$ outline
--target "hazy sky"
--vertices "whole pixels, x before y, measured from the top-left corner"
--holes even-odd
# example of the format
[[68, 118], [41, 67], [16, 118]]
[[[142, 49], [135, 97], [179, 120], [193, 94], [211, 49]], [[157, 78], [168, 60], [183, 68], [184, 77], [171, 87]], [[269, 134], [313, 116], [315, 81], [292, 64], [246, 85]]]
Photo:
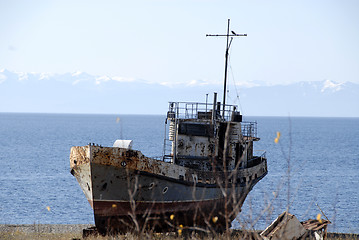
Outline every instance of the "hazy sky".
[[87, 72], [94, 75], [105, 75], [156, 82], [181, 82], [188, 83], [194, 81], [222, 82], [223, 76], [225, 38], [208, 38], [205, 34], [226, 33], [227, 19], [231, 18], [231, 29], [238, 33], [247, 33], [248, 37], [240, 37], [233, 41], [231, 52], [231, 66], [235, 81], [242, 82], [256, 81], [271, 84], [304, 81], [320, 81], [326, 79], [339, 82], [349, 81], [359, 83], [359, 0], [304, 0], [298, 1], [238, 0], [234, 1], [212, 0], [166, 0], [122, 1], [118, 0], [92, 1], [78, 1], [0, 0], [0, 69], [23, 72], [42, 72], [61, 73], [79, 71]]

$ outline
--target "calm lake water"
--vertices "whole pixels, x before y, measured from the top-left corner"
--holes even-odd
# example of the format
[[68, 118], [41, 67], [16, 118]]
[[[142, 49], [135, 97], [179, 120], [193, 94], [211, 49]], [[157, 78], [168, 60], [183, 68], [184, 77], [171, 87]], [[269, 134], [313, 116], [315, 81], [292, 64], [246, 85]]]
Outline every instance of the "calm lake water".
[[[69, 163], [70, 147], [85, 145], [91, 142], [105, 146], [111, 146], [116, 139], [131, 139], [135, 142], [133, 148], [140, 150], [147, 156], [161, 156], [163, 149], [164, 126], [165, 116], [137, 115], [96, 115], [0, 113], [0, 224], [22, 224], [45, 223], [61, 224], [94, 223], [92, 210], [74, 177], [70, 174]], [[249, 117], [243, 120], [258, 121], [258, 134], [261, 139], [255, 146], [255, 150], [266, 150], [269, 173], [253, 190], [249, 195], [238, 218], [232, 225], [238, 228], [241, 224], [258, 229], [263, 229], [288, 207], [288, 179], [289, 181], [289, 210], [301, 221], [316, 217], [319, 212], [318, 205], [333, 224], [329, 226], [329, 231], [349, 232], [359, 233], [359, 118], [323, 118]], [[281, 134], [278, 144], [273, 143], [278, 130]], [[262, 210], [268, 206], [269, 210], [262, 214]], [[120, 117], [120, 123], [116, 122], [116, 117]], [[288, 163], [291, 171], [288, 176]]]

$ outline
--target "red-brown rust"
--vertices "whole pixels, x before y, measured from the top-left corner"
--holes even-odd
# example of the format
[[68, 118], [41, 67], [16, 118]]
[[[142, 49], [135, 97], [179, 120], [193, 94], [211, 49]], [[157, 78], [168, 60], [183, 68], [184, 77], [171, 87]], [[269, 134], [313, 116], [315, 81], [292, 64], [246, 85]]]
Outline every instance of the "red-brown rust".
[[[119, 148], [113, 148], [105, 147], [91, 146], [92, 157], [91, 161], [98, 164], [105, 165], [110, 165], [115, 167], [122, 168], [125, 166], [129, 169], [143, 171], [164, 176], [168, 176], [178, 178], [178, 174], [180, 173], [180, 167], [175, 165], [168, 165], [168, 163], [150, 158], [146, 157], [139, 151], [135, 150], [131, 150]], [[172, 169], [174, 171], [169, 171]]]
[[78, 165], [80, 165], [90, 161], [88, 149], [88, 146], [80, 147], [76, 146], [71, 148], [70, 159], [70, 167], [71, 169]]
[[94, 201], [94, 207], [96, 226], [105, 233], [114, 232], [124, 232], [136, 230], [136, 223], [141, 228], [151, 229], [157, 231], [167, 231], [175, 229], [181, 225], [185, 227], [187, 226], [191, 227], [196, 226], [204, 228], [220, 229], [224, 227], [227, 220], [229, 224], [237, 214], [233, 214], [224, 218], [224, 199], [219, 200], [214, 200], [198, 202], [187, 202], [153, 203], [136, 203], [135, 209], [132, 209], [130, 202], [100, 201]]
[[[137, 201], [135, 204], [136, 214], [145, 214], [150, 210], [153, 214], [173, 213], [185, 211], [189, 211], [195, 209], [199, 209], [205, 212], [211, 212], [214, 208], [218, 208], [224, 204], [224, 199], [215, 199], [211, 200], [194, 201], [180, 202], [141, 202]], [[110, 216], [127, 215], [133, 211], [131, 207], [131, 203], [122, 201], [106, 201], [96, 200], [90, 204], [94, 206], [94, 210], [97, 215], [102, 216]]]

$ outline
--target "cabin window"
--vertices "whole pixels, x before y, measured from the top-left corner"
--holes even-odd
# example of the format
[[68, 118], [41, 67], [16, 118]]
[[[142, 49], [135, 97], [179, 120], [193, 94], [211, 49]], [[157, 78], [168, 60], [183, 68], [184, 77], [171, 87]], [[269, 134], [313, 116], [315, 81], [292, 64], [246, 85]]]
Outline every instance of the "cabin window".
[[210, 110], [211, 111], [207, 112], [198, 111], [198, 119], [211, 119], [212, 117], [212, 111]]
[[163, 190], [163, 194], [164, 194], [168, 191], [168, 187], [165, 187]]
[[207, 124], [203, 124], [189, 123], [184, 122], [179, 124], [179, 134], [181, 134], [193, 136], [197, 136], [212, 137], [213, 135], [213, 129], [212, 125]]

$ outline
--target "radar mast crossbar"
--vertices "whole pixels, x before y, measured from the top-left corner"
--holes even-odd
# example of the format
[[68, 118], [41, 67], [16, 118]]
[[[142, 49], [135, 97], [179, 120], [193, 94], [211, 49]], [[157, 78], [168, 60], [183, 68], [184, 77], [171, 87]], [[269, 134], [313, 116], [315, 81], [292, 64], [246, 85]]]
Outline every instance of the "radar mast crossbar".
[[[210, 36], [211, 37], [220, 37], [225, 36], [227, 39], [225, 57], [225, 68], [224, 77], [223, 102], [223, 113], [224, 115], [226, 99], [227, 83], [227, 71], [229, 50], [233, 37], [242, 36], [247, 36], [247, 34], [238, 34], [233, 31], [229, 32], [230, 26], [230, 19], [228, 19], [228, 21], [227, 34], [206, 34], [206, 37]], [[231, 37], [231, 39], [229, 42], [229, 37]]]

